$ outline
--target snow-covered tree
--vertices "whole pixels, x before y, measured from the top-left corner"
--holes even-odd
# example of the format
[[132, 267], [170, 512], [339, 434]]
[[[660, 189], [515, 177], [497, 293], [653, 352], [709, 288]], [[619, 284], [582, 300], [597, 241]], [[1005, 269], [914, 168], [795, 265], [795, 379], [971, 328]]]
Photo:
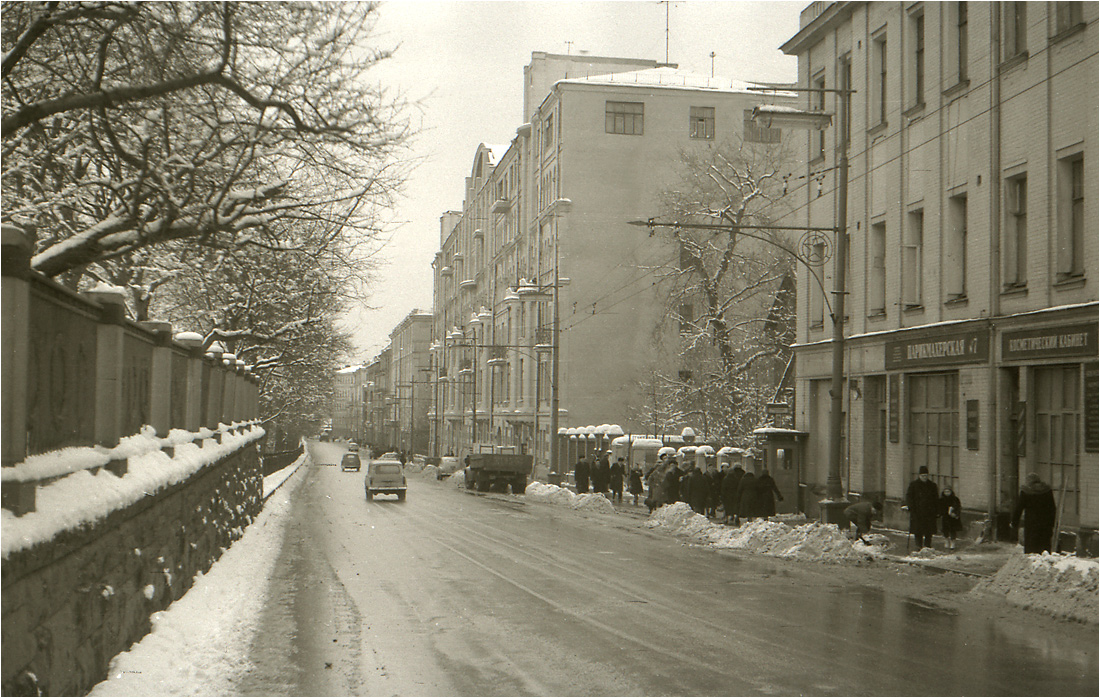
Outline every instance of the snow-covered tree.
[[661, 220], [681, 224], [654, 228], [654, 233], [670, 242], [675, 259], [669, 259], [657, 269], [669, 296], [666, 322], [677, 322], [680, 339], [680, 365], [676, 375], [663, 377], [665, 382], [673, 381], [681, 410], [703, 438], [742, 444], [765, 417], [765, 404], [770, 401], [789, 358], [793, 338], [795, 246], [790, 234], [768, 227], [779, 215], [785, 175], [791, 163], [782, 145], [750, 143], [737, 139], [721, 144], [698, 147], [682, 152], [681, 178], [676, 187], [664, 193]]

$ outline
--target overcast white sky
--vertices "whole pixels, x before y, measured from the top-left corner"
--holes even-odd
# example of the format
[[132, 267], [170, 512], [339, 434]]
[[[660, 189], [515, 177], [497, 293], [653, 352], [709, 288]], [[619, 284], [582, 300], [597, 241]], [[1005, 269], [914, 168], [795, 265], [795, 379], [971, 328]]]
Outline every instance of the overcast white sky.
[[412, 146], [419, 163], [392, 215], [394, 233], [383, 254], [387, 262], [378, 277], [370, 309], [357, 310], [350, 319], [361, 361], [372, 359], [389, 341], [389, 332], [413, 309], [431, 310], [431, 261], [439, 246], [439, 217], [444, 210], [461, 208], [464, 182], [478, 144], [508, 144], [524, 120], [522, 112], [523, 69], [534, 51], [665, 60], [667, 8], [669, 17], [668, 60], [684, 68], [709, 75], [714, 51], [714, 74], [743, 80], [796, 81], [796, 59], [781, 54], [778, 47], [798, 30], [798, 15], [808, 2], [681, 0], [667, 4], [650, 1], [518, 2], [501, 0], [476, 2], [391, 0], [382, 5], [376, 35], [379, 46], [398, 46], [395, 57], [376, 68], [378, 81], [419, 104], [412, 123], [420, 132]]

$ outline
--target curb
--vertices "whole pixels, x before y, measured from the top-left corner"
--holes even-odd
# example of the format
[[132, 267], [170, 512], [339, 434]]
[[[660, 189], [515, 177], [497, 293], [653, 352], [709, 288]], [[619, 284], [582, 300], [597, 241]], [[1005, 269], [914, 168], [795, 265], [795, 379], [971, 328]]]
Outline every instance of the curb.
[[268, 493], [263, 496], [263, 502], [266, 503], [268, 499], [278, 491], [289, 480], [297, 473], [300, 468], [307, 464], [311, 464], [308, 452], [305, 452], [293, 465], [294, 469], [277, 485]]

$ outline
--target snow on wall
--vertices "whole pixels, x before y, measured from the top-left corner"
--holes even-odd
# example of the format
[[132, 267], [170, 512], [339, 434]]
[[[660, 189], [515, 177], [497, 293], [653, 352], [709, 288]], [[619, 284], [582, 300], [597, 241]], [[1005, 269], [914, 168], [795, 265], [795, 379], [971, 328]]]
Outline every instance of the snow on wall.
[[[214, 463], [264, 436], [263, 428], [253, 425], [241, 434], [223, 432], [222, 444], [210, 438], [215, 433], [207, 429], [194, 434], [174, 429], [165, 439], [157, 438], [152, 427], [144, 427], [139, 434], [122, 439], [116, 448], [87, 447], [69, 448], [33, 457], [3, 473], [5, 478], [21, 481], [35, 480], [70, 473], [52, 482], [39, 486], [36, 493], [36, 510], [17, 517], [5, 508], [0, 515], [0, 555], [6, 560], [13, 553], [50, 540], [63, 531], [93, 523], [162, 489], [183, 481], [207, 465]], [[128, 462], [127, 472], [120, 477], [104, 469], [93, 473], [87, 464], [125, 458]], [[170, 456], [161, 449], [166, 445], [174, 445], [174, 455]]]
[[1043, 553], [1014, 555], [992, 578], [981, 581], [971, 593], [1000, 596], [1020, 607], [1041, 610], [1055, 616], [1093, 623], [1098, 623], [1098, 560], [1084, 559], [1058, 554]]

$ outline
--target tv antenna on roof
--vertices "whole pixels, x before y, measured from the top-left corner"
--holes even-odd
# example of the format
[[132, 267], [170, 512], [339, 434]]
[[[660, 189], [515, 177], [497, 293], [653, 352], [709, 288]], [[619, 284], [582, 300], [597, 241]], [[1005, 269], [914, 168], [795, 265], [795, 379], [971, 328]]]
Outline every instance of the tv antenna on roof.
[[571, 47], [574, 42], [572, 41], [568, 41], [568, 40], [564, 42], [566, 44], [567, 50], [567, 55], [571, 55]]

